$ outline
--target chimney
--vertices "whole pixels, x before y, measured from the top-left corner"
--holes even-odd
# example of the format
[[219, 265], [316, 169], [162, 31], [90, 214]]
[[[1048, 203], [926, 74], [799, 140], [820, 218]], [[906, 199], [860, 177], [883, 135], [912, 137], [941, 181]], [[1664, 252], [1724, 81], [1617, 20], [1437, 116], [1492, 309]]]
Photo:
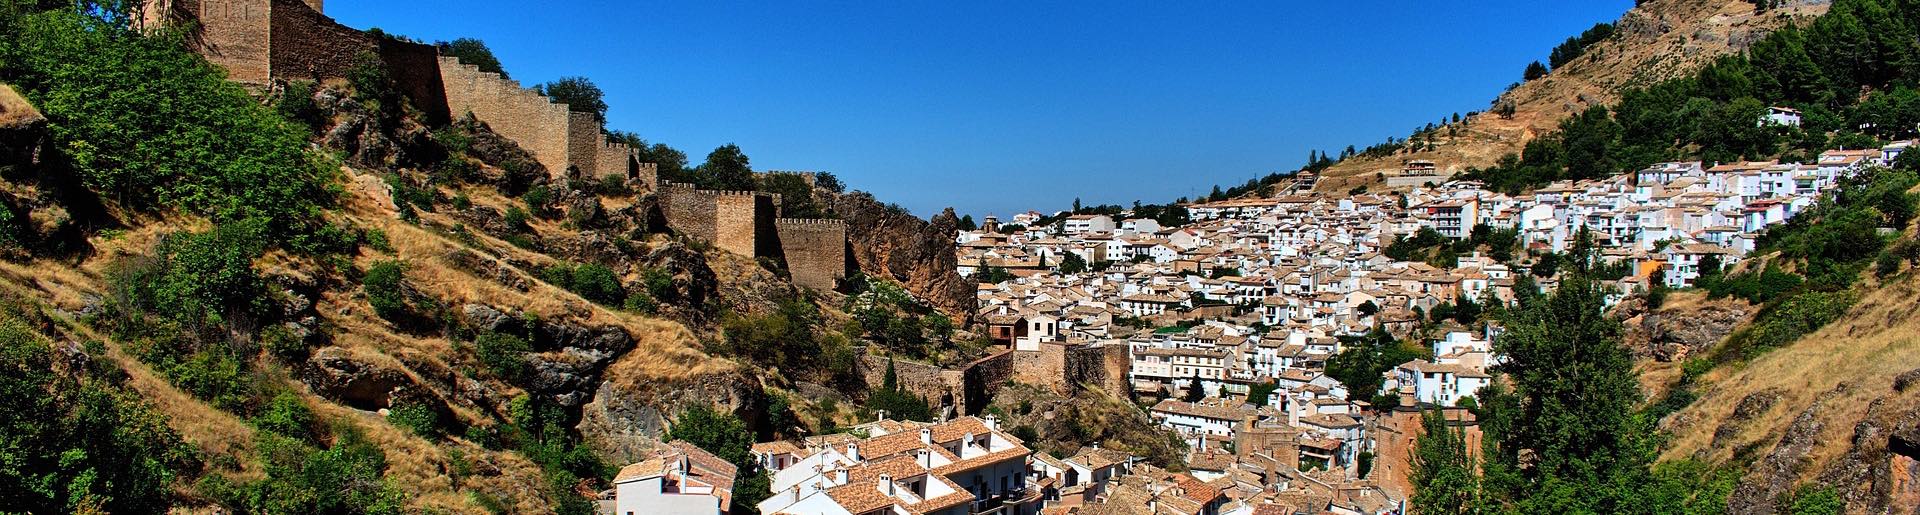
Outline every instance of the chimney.
[[931, 453], [925, 448], [915, 449], [915, 460], [924, 468], [931, 469]]
[[847, 446], [847, 458], [852, 461], [859, 462], [860, 458], [859, 450], [857, 442], [849, 442]]
[[990, 430], [998, 430], [998, 416], [990, 413], [984, 417], [984, 425]]
[[878, 477], [878, 482], [880, 483], [881, 491], [888, 496], [891, 497], [896, 494], [896, 486], [889, 474], [880, 474]]
[[920, 440], [922, 444], [932, 444], [931, 433], [931, 429], [924, 427], [920, 429]]
[[834, 473], [834, 479], [836, 484], [843, 485], [848, 482], [848, 470], [844, 468], [837, 468]]

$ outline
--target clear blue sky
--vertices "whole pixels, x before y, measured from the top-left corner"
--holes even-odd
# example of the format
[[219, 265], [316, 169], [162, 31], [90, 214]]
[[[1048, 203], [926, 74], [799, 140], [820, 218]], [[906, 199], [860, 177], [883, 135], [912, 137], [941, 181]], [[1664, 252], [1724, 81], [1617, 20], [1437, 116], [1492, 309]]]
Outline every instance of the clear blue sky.
[[1350, 144], [1364, 147], [1453, 113], [1481, 110], [1533, 60], [1544, 60], [1551, 46], [1597, 22], [1612, 21], [1633, 4], [1630, 0], [1575, 1], [1091, 2], [1063, 6], [1026, 2], [892, 2], [854, 3], [561, 1], [329, 0], [327, 12], [349, 27], [375, 28], [428, 41], [474, 36], [487, 42], [513, 77], [528, 85], [570, 75], [589, 76], [607, 92], [610, 125], [683, 150], [696, 165], [714, 146], [740, 144], [756, 169], [823, 170], [925, 217], [949, 206], [977, 215], [1063, 209], [1077, 196], [1087, 203], [1163, 202], [1303, 164], [1310, 148], [1336, 152]]

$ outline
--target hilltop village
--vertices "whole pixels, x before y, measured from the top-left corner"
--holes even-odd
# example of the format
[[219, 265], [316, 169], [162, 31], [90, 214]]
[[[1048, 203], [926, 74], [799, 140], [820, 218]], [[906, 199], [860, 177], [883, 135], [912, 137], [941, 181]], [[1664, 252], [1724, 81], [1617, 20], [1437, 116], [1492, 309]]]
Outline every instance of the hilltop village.
[[[1180, 473], [1147, 464], [1145, 458], [1093, 445], [1063, 456], [1033, 451], [992, 413], [929, 423], [882, 419], [843, 433], [756, 444], [752, 450], [775, 480], [761, 513], [1098, 513], [1181, 514], [1404, 513], [1410, 494], [1410, 456], [1424, 410], [1440, 410], [1448, 423], [1477, 436], [1472, 397], [1491, 382], [1501, 328], [1489, 321], [1461, 324], [1453, 313], [1515, 298], [1516, 288], [1551, 291], [1558, 275], [1539, 256], [1568, 252], [1584, 231], [1618, 276], [1610, 282], [1609, 305], [1651, 290], [1690, 287], [1706, 267], [1733, 268], [1753, 248], [1759, 233], [1808, 209], [1843, 179], [1867, 167], [1887, 165], [1917, 142], [1905, 141], [1874, 149], [1828, 151], [1813, 162], [1663, 163], [1605, 180], [1559, 182], [1520, 197], [1487, 191], [1479, 183], [1432, 176], [1414, 162], [1405, 176], [1428, 178], [1406, 193], [1331, 197], [1311, 191], [1312, 174], [1299, 175], [1283, 195], [1188, 204], [1189, 224], [1171, 227], [1126, 215], [1025, 212], [957, 234], [962, 273], [978, 280], [978, 318], [1013, 366], [1007, 380], [1059, 389], [1098, 388], [1138, 401], [1161, 427], [1179, 435], [1187, 447]], [[1422, 342], [1422, 355], [1391, 367], [1363, 392], [1328, 374], [1329, 360], [1381, 333]], [[1463, 240], [1491, 253], [1425, 253], [1425, 259], [1395, 259], [1395, 242], [1426, 240], [1441, 249]], [[650, 462], [622, 477], [681, 477]], [[654, 496], [621, 491], [620, 506]]]

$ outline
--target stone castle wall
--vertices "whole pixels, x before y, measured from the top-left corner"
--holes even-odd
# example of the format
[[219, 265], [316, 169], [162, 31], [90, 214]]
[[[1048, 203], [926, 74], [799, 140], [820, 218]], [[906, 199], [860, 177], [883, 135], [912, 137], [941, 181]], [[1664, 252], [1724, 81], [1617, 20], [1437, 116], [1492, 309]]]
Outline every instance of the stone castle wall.
[[1067, 345], [1061, 342], [1042, 342], [1037, 351], [1013, 351], [1013, 381], [1044, 388], [1058, 395], [1067, 396], [1072, 392], [1063, 372], [1066, 366]]
[[1078, 345], [1067, 348], [1062, 371], [1063, 379], [1070, 388], [1076, 389], [1084, 387], [1095, 388], [1107, 394], [1126, 399], [1131, 391], [1127, 379], [1131, 364], [1127, 345], [1121, 344], [1102, 344]]
[[1082, 388], [1092, 388], [1124, 399], [1128, 394], [1127, 373], [1131, 364], [1125, 345], [1071, 344], [1063, 342], [1043, 342], [1038, 351], [1013, 351], [1013, 380], [1022, 383], [1042, 387], [1062, 396], [1072, 396]]
[[226, 69], [231, 81], [262, 85], [271, 79], [270, 50], [272, 15], [269, 3], [257, 0], [160, 0], [143, 4], [142, 22], [150, 26], [159, 26], [178, 20], [197, 20], [200, 28], [191, 34], [190, 45], [212, 63]]
[[262, 86], [276, 79], [318, 81], [346, 76], [364, 53], [378, 56], [405, 96], [429, 116], [429, 124], [446, 121], [445, 98], [435, 64], [436, 50], [428, 45], [380, 37], [340, 25], [323, 14], [321, 0], [159, 0], [142, 5], [141, 22], [153, 26], [182, 21], [197, 23], [189, 44], [211, 62], [227, 70], [231, 81]]
[[797, 285], [824, 291], [835, 289], [838, 281], [845, 276], [846, 267], [847, 224], [839, 220], [793, 219], [782, 218], [775, 221], [780, 248], [792, 281]]
[[[937, 412], [943, 408], [954, 408], [955, 413], [964, 412], [964, 406], [959, 403], [963, 400], [964, 381], [962, 372], [946, 370], [934, 365], [901, 359], [892, 360], [899, 388], [909, 393], [925, 399]], [[889, 361], [886, 357], [862, 355], [860, 372], [871, 391], [882, 386]]]
[[476, 66], [463, 63], [452, 57], [440, 56], [437, 63], [448, 113], [456, 119], [469, 113], [531, 153], [557, 178], [570, 177], [597, 179], [610, 174], [619, 174], [630, 179], [639, 179], [651, 189], [657, 184], [653, 167], [640, 168], [635, 150], [624, 144], [608, 141], [603, 132], [604, 124], [592, 113], [572, 112], [567, 104], [557, 103], [533, 90], [493, 72], [482, 72]]
[[680, 183], [664, 183], [660, 189], [662, 212], [668, 228], [678, 234], [710, 241], [714, 240], [716, 207], [714, 196], [703, 194], [691, 185]]
[[703, 194], [712, 196], [716, 212], [714, 216], [714, 233], [710, 238], [716, 247], [740, 255], [752, 257], [772, 256], [762, 248], [763, 242], [771, 243], [772, 237], [766, 237], [771, 228], [776, 208], [771, 196], [747, 191], [702, 191]]
[[961, 407], [964, 414], [977, 415], [987, 406], [1000, 388], [1012, 381], [1015, 371], [1014, 351], [1005, 350], [967, 364], [961, 371], [964, 386]]
[[437, 67], [442, 78], [449, 113], [456, 119], [470, 113], [487, 124], [497, 133], [513, 141], [530, 153], [553, 174], [564, 174], [569, 166], [572, 120], [568, 106], [552, 102], [546, 97], [496, 73], [480, 71], [477, 66], [461, 63], [456, 57], [440, 56]]

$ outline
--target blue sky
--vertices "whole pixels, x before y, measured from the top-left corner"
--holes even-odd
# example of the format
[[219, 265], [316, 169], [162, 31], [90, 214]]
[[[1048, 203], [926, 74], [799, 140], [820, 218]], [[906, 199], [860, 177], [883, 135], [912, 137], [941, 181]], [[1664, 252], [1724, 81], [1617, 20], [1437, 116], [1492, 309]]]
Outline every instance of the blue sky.
[[830, 170], [847, 183], [926, 216], [948, 206], [976, 215], [1067, 208], [1076, 196], [1088, 204], [1166, 201], [1302, 165], [1310, 149], [1360, 148], [1454, 113], [1482, 109], [1533, 60], [1544, 60], [1552, 46], [1597, 22], [1612, 21], [1633, 4], [1630, 0], [1421, 2], [931, 2], [819, 3], [418, 0], [405, 2], [332, 0], [325, 7], [341, 23], [432, 41], [474, 36], [487, 42], [513, 77], [529, 85], [571, 75], [589, 76], [607, 92], [610, 125], [683, 150], [697, 164], [713, 147], [736, 142], [758, 170]]

